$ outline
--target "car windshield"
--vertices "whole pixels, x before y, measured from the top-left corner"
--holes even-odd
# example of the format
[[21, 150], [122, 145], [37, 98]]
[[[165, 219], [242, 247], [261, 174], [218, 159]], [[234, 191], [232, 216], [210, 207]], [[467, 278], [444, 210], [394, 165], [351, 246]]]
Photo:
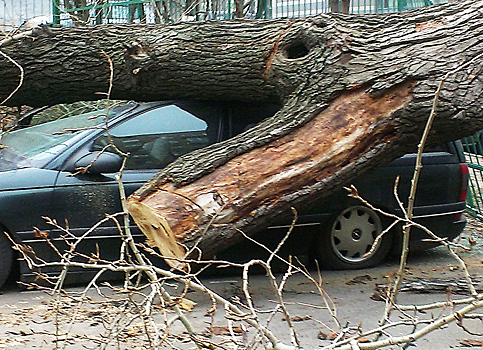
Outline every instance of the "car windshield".
[[[0, 170], [8, 170], [21, 167], [34, 166], [38, 165], [49, 159], [53, 158], [67, 147], [66, 142], [79, 134], [99, 125], [105, 120], [106, 114], [106, 110], [100, 110], [54, 121], [22, 129], [7, 133], [1, 136], [0, 145]], [[120, 112], [113, 109], [108, 113], [112, 116]]]

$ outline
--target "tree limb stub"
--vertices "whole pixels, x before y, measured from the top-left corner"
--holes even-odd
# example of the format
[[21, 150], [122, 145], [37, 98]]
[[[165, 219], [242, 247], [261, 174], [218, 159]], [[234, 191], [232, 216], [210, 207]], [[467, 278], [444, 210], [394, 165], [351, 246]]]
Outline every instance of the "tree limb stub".
[[[414, 149], [430, 112], [434, 93], [442, 76], [483, 53], [483, 0], [458, 2], [394, 14], [359, 16], [331, 14], [299, 19], [186, 23], [171, 25], [100, 26], [80, 28], [40, 28], [0, 43], [0, 51], [25, 68], [22, 88], [7, 102], [13, 105], [26, 104], [33, 105], [100, 98], [99, 92], [108, 90], [110, 69], [103, 51], [110, 57], [114, 68], [112, 98], [142, 100], [175, 99], [230, 100], [280, 102], [283, 106], [277, 114], [234, 138], [185, 155], [164, 169], [128, 200], [135, 218], [152, 242], [158, 241], [168, 256], [179, 257], [184, 254], [184, 248], [177, 247], [178, 242], [189, 248], [198, 245], [207, 255], [241, 237], [237, 230], [252, 234], [295, 206], [328, 196], [364, 172]], [[475, 59], [473, 64], [449, 77], [443, 86], [430, 142], [434, 144], [466, 136], [483, 127], [481, 115], [483, 88], [481, 59]], [[0, 57], [1, 100], [17, 87], [20, 74], [17, 66]]]

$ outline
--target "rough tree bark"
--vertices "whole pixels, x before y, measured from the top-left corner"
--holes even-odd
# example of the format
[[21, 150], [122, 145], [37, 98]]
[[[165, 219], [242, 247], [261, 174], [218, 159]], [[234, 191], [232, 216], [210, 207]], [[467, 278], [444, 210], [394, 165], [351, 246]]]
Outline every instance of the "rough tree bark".
[[[445, 74], [470, 61], [469, 67], [449, 76], [441, 94], [437, 118], [431, 138], [432, 143], [459, 138], [482, 128], [481, 109], [483, 83], [481, 79], [483, 48], [483, 1], [468, 1], [395, 14], [362, 16], [326, 15], [303, 19], [188, 23], [173, 25], [102, 26], [83, 28], [43, 28], [3, 42], [0, 50], [24, 67], [24, 81], [20, 90], [7, 102], [11, 105], [42, 105], [47, 103], [99, 98], [98, 92], [108, 91], [110, 73], [107, 55], [115, 66], [111, 98], [145, 100], [185, 98], [281, 102], [284, 107], [276, 115], [235, 138], [186, 155], [166, 168], [129, 198], [129, 210], [145, 234], [167, 256], [181, 257], [187, 249], [197, 246], [207, 255], [240, 239], [239, 229], [250, 235], [268, 225], [293, 206], [298, 207], [330, 195], [357, 176], [414, 148], [428, 115], [437, 85]], [[0, 99], [5, 98], [19, 82], [19, 69], [3, 57], [0, 64], [2, 86]]]

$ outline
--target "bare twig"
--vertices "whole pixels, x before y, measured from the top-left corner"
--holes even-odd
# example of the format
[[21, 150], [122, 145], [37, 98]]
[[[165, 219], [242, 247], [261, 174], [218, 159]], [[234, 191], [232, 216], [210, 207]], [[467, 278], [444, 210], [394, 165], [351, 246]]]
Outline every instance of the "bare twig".
[[23, 67], [9, 56], [2, 51], [0, 49], [0, 55], [2, 56], [13, 64], [19, 69], [20, 73], [19, 82], [17, 86], [4, 100], [0, 102], [0, 105], [4, 105], [14, 94], [16, 94], [23, 84], [24, 76], [24, 71]]

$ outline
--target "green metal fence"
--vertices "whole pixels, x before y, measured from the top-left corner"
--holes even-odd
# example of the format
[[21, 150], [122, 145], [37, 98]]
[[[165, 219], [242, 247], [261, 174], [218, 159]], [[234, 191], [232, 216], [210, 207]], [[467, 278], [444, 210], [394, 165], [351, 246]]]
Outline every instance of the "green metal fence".
[[[95, 24], [118, 23], [171, 23], [181, 21], [212, 20], [220, 20], [233, 18], [235, 14], [235, 4], [233, 0], [108, 0], [53, 0], [53, 18], [54, 24], [65, 26], [72, 26], [78, 23]], [[261, 18], [268, 17], [269, 0], [250, 1], [243, 9], [244, 17], [253, 18]]]
[[[53, 0], [53, 13], [54, 23], [66, 26], [74, 25], [78, 22], [90, 24], [119, 23], [170, 23], [180, 21], [230, 19], [241, 15], [237, 12], [237, 3], [242, 5], [242, 16], [249, 18], [263, 18], [302, 17], [330, 12], [329, 0], [192, 0]], [[447, 1], [445, 0], [352, 0], [348, 11], [355, 14], [395, 12], [429, 5]]]
[[[447, 1], [445, 0], [350, 0], [349, 13], [354, 14], [370, 14], [394, 12], [402, 11], [415, 8], [432, 5], [433, 3], [442, 3]], [[271, 11], [274, 17], [301, 17], [330, 12], [329, 1], [313, 0], [277, 0], [272, 2], [272, 6]]]
[[463, 146], [465, 151], [465, 155], [469, 170], [469, 184], [467, 202], [467, 212], [474, 216], [483, 219], [483, 131], [479, 131], [475, 135], [462, 139]]
[[91, 24], [124, 23], [165, 23], [173, 21], [173, 16], [182, 15], [183, 11], [180, 1], [168, 0], [133, 0], [127, 1], [119, 0], [115, 1], [105, 0], [95, 0], [91, 1], [83, 0], [53, 0], [54, 24], [59, 24], [63, 26], [72, 26], [80, 23]]

